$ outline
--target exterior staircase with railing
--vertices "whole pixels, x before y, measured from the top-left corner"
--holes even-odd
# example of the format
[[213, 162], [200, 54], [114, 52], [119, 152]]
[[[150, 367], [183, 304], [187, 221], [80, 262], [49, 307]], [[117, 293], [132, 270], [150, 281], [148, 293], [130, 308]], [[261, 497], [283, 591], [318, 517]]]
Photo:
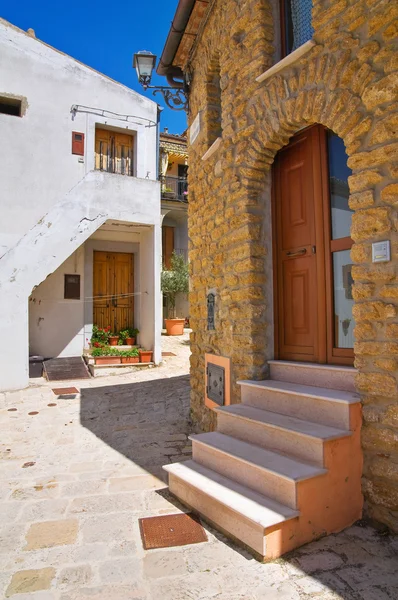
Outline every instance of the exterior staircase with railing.
[[354, 391], [354, 368], [270, 360], [271, 379], [263, 381], [241, 381], [243, 403], [217, 408], [217, 431], [193, 436], [193, 460], [164, 466], [169, 475], [169, 490], [183, 502], [229, 536], [246, 546], [261, 560], [274, 559], [295, 548], [329, 533], [340, 531], [361, 517], [362, 509], [361, 479], [362, 457], [360, 442], [361, 412], [360, 398]]

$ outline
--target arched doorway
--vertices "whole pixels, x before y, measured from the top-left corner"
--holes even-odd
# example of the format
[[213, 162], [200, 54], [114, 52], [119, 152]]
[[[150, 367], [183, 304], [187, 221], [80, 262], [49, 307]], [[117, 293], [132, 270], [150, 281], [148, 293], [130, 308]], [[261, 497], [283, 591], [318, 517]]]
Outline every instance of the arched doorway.
[[348, 365], [353, 364], [353, 331], [354, 327], [350, 249], [352, 245], [350, 234], [352, 212], [348, 203], [349, 194], [348, 179], [351, 172], [347, 165], [347, 157], [343, 140], [331, 131], [320, 125], [314, 125], [300, 132], [277, 155], [273, 170], [273, 197], [275, 321], [276, 358], [287, 360]]

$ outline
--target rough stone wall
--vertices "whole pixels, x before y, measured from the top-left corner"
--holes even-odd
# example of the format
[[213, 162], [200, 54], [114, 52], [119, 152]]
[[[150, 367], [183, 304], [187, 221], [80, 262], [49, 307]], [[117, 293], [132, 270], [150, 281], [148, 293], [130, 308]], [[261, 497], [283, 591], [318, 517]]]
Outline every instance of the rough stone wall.
[[[387, 0], [314, 0], [313, 19], [315, 47], [296, 63], [261, 83], [254, 80], [275, 62], [274, 32], [280, 23], [274, 22], [271, 4], [268, 0], [217, 0], [200, 37], [192, 62], [194, 77], [190, 99], [189, 123], [202, 110], [202, 130], [189, 150], [189, 225], [192, 290], [190, 295], [192, 335], [191, 380], [192, 388], [191, 405], [193, 421], [202, 429], [212, 429], [215, 424], [214, 413], [204, 406], [204, 353], [209, 352], [232, 358], [232, 402], [240, 402], [238, 379], [264, 379], [267, 375], [267, 360], [273, 358], [272, 277], [270, 210], [271, 196], [271, 166], [276, 154], [300, 128], [319, 122], [344, 139], [353, 175], [349, 179], [351, 207], [355, 210], [352, 223], [355, 318], [357, 385], [363, 399], [364, 421], [362, 440], [364, 455], [363, 485], [367, 514], [398, 530], [398, 235], [398, 78], [397, 33], [398, 5]], [[200, 159], [208, 148], [212, 128], [217, 127], [208, 93], [209, 73], [214, 75], [215, 56], [219, 64], [222, 114], [222, 144], [206, 162]], [[392, 246], [392, 262], [377, 265], [371, 264], [371, 242], [390, 238]], [[206, 293], [216, 291], [216, 331], [206, 331]]]

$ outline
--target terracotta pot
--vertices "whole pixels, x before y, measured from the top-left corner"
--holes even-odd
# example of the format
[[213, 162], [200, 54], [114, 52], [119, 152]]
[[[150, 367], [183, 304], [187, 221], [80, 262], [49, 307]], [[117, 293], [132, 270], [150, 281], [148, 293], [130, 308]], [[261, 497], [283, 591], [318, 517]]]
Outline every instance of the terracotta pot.
[[130, 364], [137, 363], [139, 362], [139, 358], [138, 356], [136, 357], [121, 357], [121, 363], [124, 364]]
[[183, 334], [185, 319], [165, 319], [165, 320], [167, 335], [174, 336]]
[[109, 338], [109, 345], [112, 346], [117, 346], [118, 344], [118, 340], [119, 340], [118, 336], [112, 336], [110, 337]]
[[131, 337], [127, 337], [126, 340], [126, 345], [135, 345], [136, 339], [137, 338]]
[[95, 357], [95, 364], [108, 364], [106, 365], [120, 364], [121, 360], [121, 357], [115, 356], [97, 356], [99, 357]]
[[140, 349], [139, 354], [139, 362], [144, 363], [151, 362], [152, 360], [153, 351], [141, 351]]

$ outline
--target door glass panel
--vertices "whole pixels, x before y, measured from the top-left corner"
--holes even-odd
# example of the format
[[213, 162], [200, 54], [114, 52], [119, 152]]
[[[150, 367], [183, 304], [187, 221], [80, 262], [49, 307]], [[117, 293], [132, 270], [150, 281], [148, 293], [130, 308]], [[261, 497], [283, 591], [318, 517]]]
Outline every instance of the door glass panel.
[[331, 209], [332, 239], [337, 239], [351, 236], [350, 235], [351, 220], [353, 211], [348, 206], [349, 191], [348, 184], [348, 177], [352, 173], [351, 169], [347, 166], [347, 161], [348, 157], [346, 153], [344, 143], [342, 139], [332, 132], [328, 132], [328, 150]]
[[344, 250], [333, 253], [334, 298], [334, 328], [335, 346], [339, 348], [352, 348], [354, 340], [353, 330], [355, 325], [352, 313], [353, 302], [352, 295], [352, 283], [350, 250]]

